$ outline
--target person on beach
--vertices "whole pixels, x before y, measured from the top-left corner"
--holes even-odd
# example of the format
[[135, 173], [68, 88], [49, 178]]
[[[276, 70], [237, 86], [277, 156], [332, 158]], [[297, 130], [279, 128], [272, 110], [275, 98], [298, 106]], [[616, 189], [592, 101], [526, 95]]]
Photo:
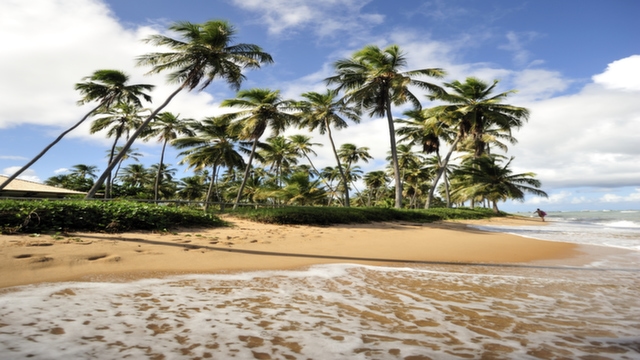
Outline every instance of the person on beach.
[[534, 213], [538, 213], [536, 214], [541, 218], [544, 223], [545, 219], [544, 219], [547, 214], [543, 211], [538, 208]]

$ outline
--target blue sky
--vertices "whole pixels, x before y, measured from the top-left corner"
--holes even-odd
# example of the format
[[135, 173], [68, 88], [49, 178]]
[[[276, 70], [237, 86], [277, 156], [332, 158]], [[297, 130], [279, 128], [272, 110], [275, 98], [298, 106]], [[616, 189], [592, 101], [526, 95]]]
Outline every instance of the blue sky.
[[[5, 0], [0, 3], [0, 36], [3, 41], [0, 75], [0, 173], [7, 175], [27, 162], [63, 130], [75, 122], [90, 108], [75, 105], [79, 97], [72, 85], [99, 68], [121, 69], [132, 76], [132, 83], [154, 83], [154, 104], [160, 103], [173, 88], [162, 76], [143, 76], [147, 69], [135, 67], [135, 56], [157, 50], [139, 41], [152, 33], [164, 33], [173, 21], [202, 22], [211, 19], [228, 19], [238, 30], [236, 41], [257, 44], [274, 57], [275, 64], [248, 73], [243, 88], [264, 87], [279, 89], [286, 98], [298, 98], [302, 92], [325, 90], [323, 79], [333, 74], [331, 64], [368, 44], [398, 44], [409, 58], [409, 69], [440, 67], [448, 71], [447, 82], [475, 76], [487, 81], [500, 80], [499, 91], [520, 90], [508, 102], [531, 109], [531, 119], [515, 135], [519, 141], [506, 155], [514, 156], [513, 169], [517, 172], [535, 172], [550, 199], [527, 196], [526, 202], [501, 204], [506, 211], [530, 211], [538, 207], [551, 210], [640, 209], [640, 100], [640, 25], [635, 18], [640, 12], [640, 2], [634, 0], [492, 1], [453, 0], [443, 1], [328, 0], [318, 1], [292, 0], [55, 0]], [[101, 134], [89, 135], [88, 123], [66, 137], [25, 174], [26, 179], [42, 181], [79, 163], [106, 167], [105, 155], [111, 141]], [[382, 168], [389, 147], [386, 119], [364, 118], [362, 123], [336, 133], [337, 142], [369, 147], [374, 160], [361, 166], [365, 172]], [[196, 119], [222, 113], [217, 104], [235, 95], [225, 83], [215, 81], [206, 91], [180, 94], [165, 110]], [[146, 166], [158, 162], [161, 146], [154, 141], [135, 143]], [[317, 166], [333, 165], [329, 147], [318, 148]], [[166, 161], [178, 169], [178, 177], [192, 175], [177, 164], [176, 151], [169, 150]], [[314, 142], [327, 143], [326, 139], [315, 133]], [[407, 108], [398, 108], [396, 116]], [[302, 132], [293, 128], [289, 134]]]

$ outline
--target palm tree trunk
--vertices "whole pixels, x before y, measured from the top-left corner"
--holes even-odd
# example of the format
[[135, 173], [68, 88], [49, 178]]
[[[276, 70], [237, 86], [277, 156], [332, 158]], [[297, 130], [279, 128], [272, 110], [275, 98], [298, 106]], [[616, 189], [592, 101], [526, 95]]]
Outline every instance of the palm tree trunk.
[[85, 199], [92, 199], [95, 195], [97, 191], [104, 182], [107, 176], [126, 154], [133, 143], [142, 132], [161, 110], [168, 105], [175, 96], [187, 86], [187, 83], [183, 83], [177, 90], [170, 94], [163, 104], [160, 105], [141, 125], [131, 136], [120, 152], [98, 179], [85, 197]]
[[[325, 124], [332, 148], [342, 180], [344, 184], [347, 184], [347, 179], [343, 169], [342, 168], [332, 135], [329, 123], [327, 119], [325, 119]], [[347, 189], [346, 187], [344, 195], [344, 207], [350, 207], [350, 203], [348, 187]]]
[[392, 159], [394, 172], [395, 182], [395, 208], [399, 209], [402, 208], [402, 185], [398, 161], [393, 117], [391, 111], [391, 103], [389, 97], [388, 90], [385, 95], [385, 101], [386, 113], [388, 122], [390, 143]]
[[452, 144], [451, 147], [444, 160], [441, 167], [438, 170], [436, 177], [430, 190], [429, 195], [425, 204], [425, 209], [428, 209], [433, 199], [433, 197], [437, 184], [445, 170], [447, 166], [451, 156], [461, 138], [459, 133], [455, 140]]
[[447, 208], [451, 208], [450, 194], [449, 181], [448, 176], [446, 170], [445, 170], [443, 175], [443, 179], [445, 187], [446, 204]]
[[166, 138], [165, 140], [162, 147], [161, 156], [155, 181], [154, 186], [154, 200], [157, 205], [158, 197], [158, 192], [160, 180], [160, 177], [162, 169], [163, 162], [166, 146], [168, 140]]
[[241, 197], [248, 178], [251, 166], [252, 161], [255, 154], [256, 146], [257, 148], [258, 139], [256, 138], [253, 143], [250, 155], [248, 160], [243, 179], [236, 198], [233, 208], [233, 210], [236, 210], [239, 202], [240, 202]]
[[305, 152], [304, 155], [309, 162], [312, 168], [317, 175], [330, 190], [332, 192], [334, 192], [333, 188], [331, 186], [328, 182], [315, 167], [311, 160]]
[[[105, 194], [105, 198], [107, 199], [111, 198], [112, 188], [112, 180], [113, 178], [111, 172], [108, 175], [106, 182]], [[115, 140], [112, 146], [108, 163], [109, 164], [111, 163], [114, 157], [115, 153], [115, 149], [117, 145], [118, 139], [119, 141], [119, 136], [116, 136]]]
[[10, 176], [4, 182], [0, 184], [0, 190], [4, 189], [8, 184], [20, 175], [41, 158], [49, 149], [55, 145], [67, 134], [72, 131], [80, 125], [92, 114], [105, 104], [102, 101], [100, 104], [90, 111], [78, 122], [70, 128], [65, 131], [61, 134], [29, 162], [20, 169]]
[[214, 181], [216, 176], [217, 164], [216, 166], [217, 158], [212, 168], [212, 175], [205, 198], [204, 210], [205, 214], [207, 212], [209, 207], [209, 203], [211, 200], [211, 196], [214, 186]]

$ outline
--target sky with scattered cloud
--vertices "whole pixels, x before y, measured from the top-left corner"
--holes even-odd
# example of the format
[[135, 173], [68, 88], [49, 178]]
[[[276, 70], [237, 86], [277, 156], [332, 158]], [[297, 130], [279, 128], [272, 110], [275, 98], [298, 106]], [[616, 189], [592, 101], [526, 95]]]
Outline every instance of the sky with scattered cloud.
[[[324, 79], [333, 74], [332, 63], [371, 43], [382, 47], [397, 43], [408, 57], [408, 69], [441, 67], [449, 73], [443, 81], [462, 80], [471, 75], [489, 82], [499, 79], [498, 91], [519, 90], [508, 102], [530, 109], [531, 119], [515, 134], [519, 144], [511, 146], [507, 155], [516, 157], [512, 164], [515, 172], [535, 172], [549, 198], [527, 197], [524, 203], [508, 203], [501, 206], [508, 211], [527, 211], [538, 206], [552, 210], [640, 209], [640, 148], [637, 131], [640, 126], [640, 48], [634, 34], [640, 33], [640, 25], [633, 16], [640, 13], [640, 2], [580, 0], [489, 1], [439, 0], [428, 1], [340, 0], [314, 1], [298, 0], [186, 0], [179, 2], [164, 0], [3, 0], [0, 4], [0, 35], [4, 39], [0, 70], [0, 174], [10, 174], [29, 160], [65, 129], [80, 119], [92, 106], [78, 106], [73, 85], [98, 69], [120, 69], [131, 75], [131, 82], [156, 84], [151, 107], [161, 102], [174, 88], [163, 75], [145, 76], [147, 69], [135, 66], [135, 57], [157, 49], [140, 41], [151, 34], [162, 33], [175, 21], [201, 22], [219, 18], [228, 20], [238, 29], [237, 42], [256, 43], [273, 56], [276, 63], [248, 73], [242, 88], [263, 87], [280, 90], [286, 98], [298, 98], [302, 92], [325, 90]], [[22, 176], [39, 182], [81, 163], [105, 168], [107, 150], [112, 141], [101, 134], [89, 135], [89, 121], [69, 135]], [[335, 133], [337, 142], [369, 147], [374, 160], [361, 166], [365, 172], [383, 168], [388, 150], [388, 129], [385, 119], [364, 117], [361, 123]], [[220, 102], [235, 95], [223, 82], [214, 82], [203, 92], [180, 93], [166, 109], [188, 119], [221, 114]], [[158, 162], [161, 146], [154, 141], [135, 143], [146, 166]], [[317, 149], [316, 167], [334, 165], [328, 146]], [[192, 173], [177, 165], [176, 150], [169, 150], [167, 161], [179, 169], [178, 178]], [[327, 143], [326, 139], [315, 133], [314, 142]], [[406, 106], [394, 110], [398, 117]], [[423, 106], [431, 106], [425, 97]], [[295, 128], [287, 133], [301, 133]]]

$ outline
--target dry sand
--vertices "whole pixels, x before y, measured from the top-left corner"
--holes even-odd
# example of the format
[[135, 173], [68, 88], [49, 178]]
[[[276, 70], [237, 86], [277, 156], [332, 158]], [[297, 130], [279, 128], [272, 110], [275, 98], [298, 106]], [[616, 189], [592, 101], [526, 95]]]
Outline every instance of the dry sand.
[[38, 236], [20, 235], [0, 235], [0, 288], [45, 282], [68, 281], [125, 281], [138, 278], [193, 273], [215, 273], [233, 271], [273, 269], [289, 269], [324, 263], [351, 263], [396, 266], [416, 262], [495, 263], [527, 263], [549, 261], [560, 264], [571, 263], [584, 251], [577, 245], [528, 239], [506, 234], [484, 232], [468, 227], [467, 224], [497, 224], [546, 225], [538, 219], [518, 218], [499, 218], [477, 221], [463, 221], [422, 224], [399, 222], [329, 226], [325, 227], [268, 225], [230, 218], [225, 218], [235, 226], [229, 228], [187, 229], [169, 233], [145, 232], [133, 232], [118, 234], [86, 233], [72, 233], [62, 237], [44, 234]]

